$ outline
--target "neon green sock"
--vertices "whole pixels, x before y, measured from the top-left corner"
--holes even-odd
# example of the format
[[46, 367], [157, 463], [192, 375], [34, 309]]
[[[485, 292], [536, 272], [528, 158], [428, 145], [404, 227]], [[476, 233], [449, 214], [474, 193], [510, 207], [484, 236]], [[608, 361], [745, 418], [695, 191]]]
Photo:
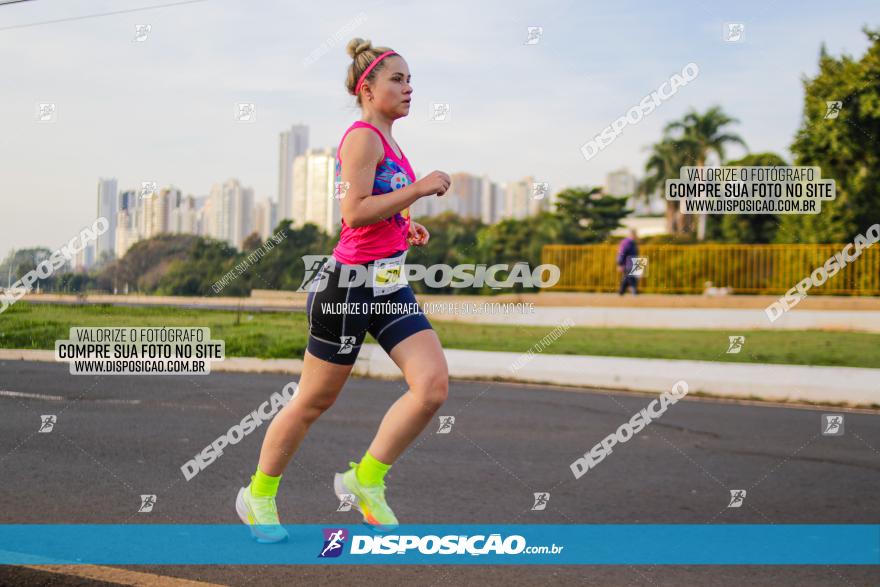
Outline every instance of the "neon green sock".
[[260, 470], [258, 465], [256, 472], [251, 478], [251, 494], [258, 497], [276, 497], [278, 486], [283, 475], [275, 477], [267, 475]]
[[385, 475], [392, 465], [382, 463], [376, 459], [366, 451], [356, 470], [356, 476], [359, 483], [368, 486], [375, 486], [381, 484]]

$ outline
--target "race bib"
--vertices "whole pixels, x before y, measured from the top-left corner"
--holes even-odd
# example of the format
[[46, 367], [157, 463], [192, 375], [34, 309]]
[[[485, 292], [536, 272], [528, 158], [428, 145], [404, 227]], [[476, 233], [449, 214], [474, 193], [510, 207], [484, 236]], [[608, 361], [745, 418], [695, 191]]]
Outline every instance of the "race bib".
[[406, 252], [397, 257], [382, 259], [374, 261], [372, 268], [372, 287], [374, 296], [381, 296], [388, 295], [408, 285], [404, 273], [404, 260]]

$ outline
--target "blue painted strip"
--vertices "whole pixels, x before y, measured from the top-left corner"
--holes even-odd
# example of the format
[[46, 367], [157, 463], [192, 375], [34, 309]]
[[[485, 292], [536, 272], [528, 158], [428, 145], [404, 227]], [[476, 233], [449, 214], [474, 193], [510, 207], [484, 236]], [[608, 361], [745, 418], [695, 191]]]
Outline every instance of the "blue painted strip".
[[[257, 544], [245, 525], [167, 525], [163, 524], [105, 525], [26, 524], [22, 525], [0, 525], [0, 564], [183, 564], [200, 565], [223, 564], [539, 564], [574, 565], [600, 564], [825, 565], [880, 565], [880, 525], [744, 525], [733, 524], [701, 525], [404, 525], [384, 537], [361, 525], [288, 525], [289, 541], [277, 544]], [[532, 547], [548, 547], [548, 552], [528, 552]]]

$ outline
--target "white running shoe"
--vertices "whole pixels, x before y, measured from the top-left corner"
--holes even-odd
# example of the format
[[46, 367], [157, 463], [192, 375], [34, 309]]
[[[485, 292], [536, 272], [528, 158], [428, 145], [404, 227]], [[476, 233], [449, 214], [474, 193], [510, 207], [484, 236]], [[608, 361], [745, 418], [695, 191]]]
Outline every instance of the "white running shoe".
[[282, 541], [288, 538], [288, 533], [280, 523], [275, 502], [275, 497], [268, 497], [252, 496], [249, 485], [246, 487], [242, 487], [238, 493], [236, 501], [236, 512], [243, 523], [248, 525], [254, 538], [261, 543], [273, 543]]
[[358, 480], [356, 474], [358, 464], [354, 462], [349, 462], [350, 469], [344, 473], [336, 473], [334, 479], [334, 491], [340, 501], [344, 500], [346, 495], [354, 495], [356, 499], [352, 505], [361, 512], [365, 524], [378, 533], [387, 533], [397, 528], [399, 523], [394, 513], [388, 505], [385, 496], [385, 481], [376, 486], [370, 486], [362, 485]]

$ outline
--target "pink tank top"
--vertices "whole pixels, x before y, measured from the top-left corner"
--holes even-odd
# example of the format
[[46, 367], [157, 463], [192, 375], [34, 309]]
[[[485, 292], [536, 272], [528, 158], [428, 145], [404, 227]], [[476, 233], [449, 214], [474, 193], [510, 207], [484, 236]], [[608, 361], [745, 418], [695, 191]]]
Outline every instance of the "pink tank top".
[[[407, 236], [410, 223], [408, 208], [386, 219], [364, 226], [352, 228], [343, 219], [339, 242], [333, 250], [333, 256], [342, 264], [358, 264], [389, 257], [395, 253], [408, 249]], [[415, 173], [401, 150], [401, 157], [397, 156], [380, 131], [374, 126], [362, 121], [357, 121], [346, 130], [337, 149], [335, 176], [335, 182], [341, 182], [341, 149], [347, 133], [356, 128], [370, 128], [378, 134], [384, 146], [384, 159], [376, 166], [372, 195], [379, 196], [402, 188], [415, 182]]]

